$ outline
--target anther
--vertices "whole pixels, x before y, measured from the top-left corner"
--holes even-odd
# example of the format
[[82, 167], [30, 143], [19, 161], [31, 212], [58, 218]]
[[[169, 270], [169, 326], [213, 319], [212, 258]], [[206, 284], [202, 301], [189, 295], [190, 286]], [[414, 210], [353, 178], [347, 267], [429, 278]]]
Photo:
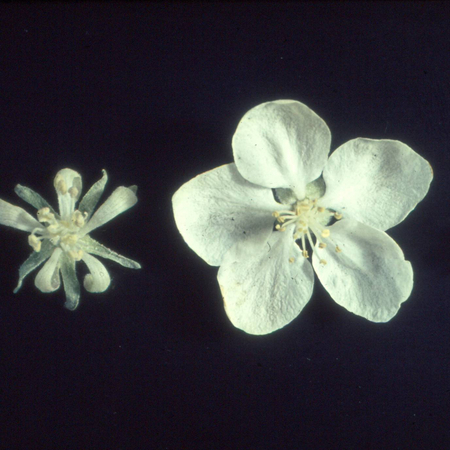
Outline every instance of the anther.
[[303, 257], [307, 258], [309, 257], [308, 252], [307, 250], [303, 250], [302, 253]]
[[320, 242], [319, 244], [319, 248], [324, 249], [322, 248], [326, 248], [326, 243]]
[[292, 263], [296, 262], [295, 261], [295, 258], [291, 257], [290, 259], [289, 257], [289, 262]]
[[65, 195], [67, 192], [67, 186], [65, 181], [62, 176], [58, 175], [57, 175], [54, 182], [55, 188], [58, 191], [63, 195]]
[[75, 261], [80, 261], [82, 258], [84, 254], [83, 250], [79, 249], [78, 251], [72, 250], [68, 252], [69, 256]]
[[322, 258], [319, 262], [321, 263], [319, 264], [326, 265], [327, 263], [327, 261], [323, 259]]
[[334, 215], [335, 219], [339, 220], [342, 219], [343, 215], [339, 213], [335, 212]]
[[330, 231], [329, 229], [325, 229], [321, 232], [321, 236], [325, 238], [329, 237], [330, 235]]
[[68, 191], [72, 199], [73, 198], [77, 198], [79, 192], [78, 189], [72, 186]]
[[77, 210], [73, 213], [72, 218], [72, 222], [77, 226], [80, 228], [84, 226], [85, 222], [85, 216], [78, 210]]
[[335, 253], [339, 253], [343, 251], [339, 248], [340, 247], [336, 245], [335, 251], [337, 252]]
[[29, 245], [33, 248], [34, 251], [39, 252], [41, 249], [41, 240], [38, 238], [33, 234], [32, 234], [28, 236], [28, 241]]

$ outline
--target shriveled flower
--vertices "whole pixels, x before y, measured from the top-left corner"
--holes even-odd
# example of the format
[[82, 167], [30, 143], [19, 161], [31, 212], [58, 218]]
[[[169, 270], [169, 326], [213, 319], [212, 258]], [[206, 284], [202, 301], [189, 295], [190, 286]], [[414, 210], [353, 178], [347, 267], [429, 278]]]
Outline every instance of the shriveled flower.
[[32, 271], [46, 261], [35, 278], [35, 285], [41, 292], [51, 292], [60, 288], [60, 279], [62, 275], [66, 298], [65, 306], [72, 311], [79, 305], [80, 289], [75, 268], [76, 261], [84, 261], [89, 272], [84, 279], [84, 287], [90, 292], [96, 293], [105, 291], [110, 283], [110, 277], [106, 267], [93, 254], [115, 261], [125, 267], [137, 269], [141, 267], [138, 263], [122, 256], [105, 247], [90, 237], [89, 233], [131, 207], [137, 202], [137, 186], [125, 187], [118, 187], [104, 203], [94, 212], [96, 206], [104, 190], [107, 180], [107, 175], [105, 169], [101, 179], [95, 183], [83, 198], [75, 210], [75, 205], [80, 197], [82, 189], [81, 176], [74, 170], [65, 168], [59, 171], [54, 180], [59, 206], [59, 214], [38, 194], [29, 188], [17, 184], [15, 191], [21, 198], [37, 209], [37, 220], [24, 210], [0, 199], [0, 223], [29, 233], [28, 242], [34, 251], [19, 269], [19, 281], [14, 293], [19, 290], [25, 277]]
[[280, 100], [259, 105], [247, 112], [239, 124], [232, 141], [235, 163], [222, 166], [200, 175], [183, 185], [173, 196], [174, 215], [178, 228], [188, 245], [210, 265], [219, 266], [218, 278], [228, 316], [236, 327], [253, 334], [266, 334], [285, 326], [299, 314], [313, 294], [314, 272], [334, 300], [348, 310], [373, 322], [385, 322], [390, 320], [409, 296], [413, 286], [413, 272], [401, 249], [385, 232], [402, 221], [424, 197], [432, 179], [432, 169], [428, 162], [402, 142], [391, 140], [354, 139], [337, 148], [328, 159], [331, 135], [326, 123], [306, 106], [296, 101]]

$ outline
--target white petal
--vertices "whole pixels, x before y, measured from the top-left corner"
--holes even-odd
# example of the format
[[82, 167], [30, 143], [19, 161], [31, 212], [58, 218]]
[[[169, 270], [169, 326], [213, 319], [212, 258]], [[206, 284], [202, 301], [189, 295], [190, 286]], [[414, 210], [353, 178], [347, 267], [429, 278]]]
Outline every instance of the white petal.
[[82, 236], [89, 233], [93, 230], [106, 223], [115, 217], [133, 206], [137, 201], [136, 195], [133, 190], [127, 187], [118, 187], [93, 215], [87, 224], [84, 226], [79, 234]]
[[32, 232], [36, 228], [43, 228], [41, 224], [27, 212], [21, 208], [13, 205], [7, 202], [0, 199], [0, 224], [12, 227], [23, 231]]
[[304, 198], [306, 185], [320, 176], [327, 159], [330, 148], [331, 134], [325, 122], [304, 104], [291, 100], [280, 100], [262, 104], [248, 111], [239, 124], [232, 140], [235, 161], [239, 171], [244, 178], [253, 183], [270, 188], [291, 188], [300, 200]]
[[[344, 219], [330, 227], [331, 233], [328, 244], [325, 249], [314, 249], [313, 266], [322, 284], [336, 302], [348, 310], [373, 322], [385, 322], [394, 317], [401, 305], [410, 295], [413, 285], [413, 271], [409, 261], [405, 261], [403, 253], [395, 241], [385, 233], [358, 222]], [[341, 252], [337, 253], [334, 248], [337, 244]], [[326, 265], [320, 263], [318, 259], [325, 259]]]
[[400, 223], [426, 194], [433, 176], [430, 164], [408, 146], [398, 141], [388, 140], [374, 140], [358, 138], [345, 143], [332, 154], [324, 170], [323, 176], [326, 184], [326, 192], [320, 203], [325, 206], [343, 213], [344, 217], [348, 217], [384, 231]]
[[217, 168], [196, 177], [183, 185], [174, 195], [172, 199], [175, 219], [178, 229], [189, 246], [202, 258], [209, 264], [216, 266], [220, 265], [224, 255], [233, 244], [245, 240], [254, 239], [265, 242], [272, 231], [274, 222], [273, 212], [283, 206], [274, 200], [272, 190], [249, 183], [239, 173], [234, 164], [229, 164]]
[[54, 180], [54, 184], [58, 199], [60, 215], [63, 220], [69, 220], [75, 208], [75, 204], [81, 195], [82, 187], [82, 182], [81, 175], [77, 172], [71, 169], [66, 168], [59, 171], [56, 175]]
[[224, 300], [226, 313], [235, 326], [251, 334], [266, 334], [283, 327], [296, 318], [309, 300], [312, 293], [314, 278], [312, 267], [308, 260], [302, 256], [300, 250], [293, 240], [292, 231], [280, 232], [274, 232], [267, 243], [261, 247], [248, 242], [240, 243], [234, 246], [225, 256], [218, 274], [218, 279]]
[[56, 290], [60, 287], [59, 264], [59, 260], [62, 252], [61, 248], [57, 247], [54, 250], [51, 256], [38, 273], [35, 279], [35, 285], [40, 291], [45, 292], [52, 292]]
[[87, 291], [94, 293], [103, 292], [109, 287], [111, 279], [107, 270], [103, 264], [96, 258], [92, 256], [85, 252], [82, 259], [88, 267], [90, 274], [86, 275], [84, 279], [84, 286]]

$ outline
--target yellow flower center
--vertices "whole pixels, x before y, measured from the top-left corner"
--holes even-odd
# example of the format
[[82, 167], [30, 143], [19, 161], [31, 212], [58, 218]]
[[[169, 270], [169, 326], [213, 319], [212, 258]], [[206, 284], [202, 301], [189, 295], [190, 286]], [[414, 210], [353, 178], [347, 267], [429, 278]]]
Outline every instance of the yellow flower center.
[[[278, 223], [276, 224], [275, 229], [281, 232], [285, 231], [288, 226], [295, 225], [295, 229], [293, 235], [294, 240], [298, 241], [302, 254], [306, 258], [310, 257], [306, 248], [307, 241], [313, 250], [316, 243], [320, 249], [326, 248], [331, 232], [327, 226], [332, 218], [339, 220], [342, 218], [342, 214], [330, 210], [317, 204], [317, 199], [313, 200], [306, 198], [304, 200], [298, 201], [293, 205], [291, 210], [274, 211], [273, 215]], [[336, 246], [334, 251], [341, 252], [340, 248]], [[325, 260], [321, 258], [320, 263], [326, 264]], [[314, 243], [313, 236], [316, 238]]]
[[[48, 239], [53, 245], [58, 246], [76, 261], [80, 261], [83, 256], [83, 251], [77, 245], [79, 237], [78, 234], [80, 230], [84, 225], [87, 214], [84, 214], [77, 210], [72, 213], [70, 221], [57, 219], [47, 206], [37, 211], [37, 217], [39, 222], [48, 224], [42, 228], [36, 228], [31, 234], [28, 239], [30, 246], [38, 253], [41, 249], [41, 240]], [[35, 235], [39, 232], [40, 236]]]

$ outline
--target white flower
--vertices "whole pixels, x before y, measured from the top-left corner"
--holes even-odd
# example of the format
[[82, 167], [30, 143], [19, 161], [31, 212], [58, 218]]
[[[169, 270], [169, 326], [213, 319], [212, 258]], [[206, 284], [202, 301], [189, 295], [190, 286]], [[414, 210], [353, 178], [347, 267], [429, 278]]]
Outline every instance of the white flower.
[[311, 297], [314, 279], [313, 267], [321, 282], [334, 300], [349, 311], [375, 322], [388, 322], [409, 296], [413, 285], [413, 272], [401, 249], [385, 232], [402, 221], [426, 195], [432, 178], [432, 170], [428, 162], [403, 143], [391, 140], [354, 139], [341, 146], [328, 158], [331, 134], [325, 122], [306, 106], [296, 101], [282, 100], [262, 104], [250, 110], [240, 122], [233, 138], [234, 164], [225, 165], [200, 175], [183, 185], [173, 196], [173, 207], [177, 226], [188, 245], [210, 265], [219, 266], [218, 278], [228, 316], [236, 327], [253, 334], [266, 334], [285, 326], [299, 314]]
[[79, 305], [80, 289], [75, 270], [75, 262], [82, 260], [90, 272], [84, 279], [84, 287], [90, 292], [104, 292], [110, 284], [110, 276], [104, 265], [92, 255], [97, 255], [114, 261], [126, 267], [137, 269], [141, 267], [138, 263], [122, 256], [105, 247], [90, 237], [89, 233], [131, 207], [137, 202], [136, 186], [117, 188], [105, 202], [93, 213], [107, 181], [107, 175], [105, 169], [101, 179], [92, 186], [75, 209], [75, 205], [81, 195], [82, 183], [80, 174], [70, 169], [62, 169], [57, 173], [54, 182], [59, 204], [59, 214], [37, 193], [26, 187], [17, 184], [15, 191], [22, 199], [38, 209], [37, 220], [20, 207], [15, 206], [0, 199], [0, 223], [12, 227], [31, 233], [27, 239], [34, 251], [19, 269], [19, 281], [14, 293], [19, 290], [25, 277], [46, 260], [35, 279], [35, 286], [43, 292], [51, 292], [60, 288], [60, 274], [62, 276], [66, 297], [66, 308], [73, 310]]

